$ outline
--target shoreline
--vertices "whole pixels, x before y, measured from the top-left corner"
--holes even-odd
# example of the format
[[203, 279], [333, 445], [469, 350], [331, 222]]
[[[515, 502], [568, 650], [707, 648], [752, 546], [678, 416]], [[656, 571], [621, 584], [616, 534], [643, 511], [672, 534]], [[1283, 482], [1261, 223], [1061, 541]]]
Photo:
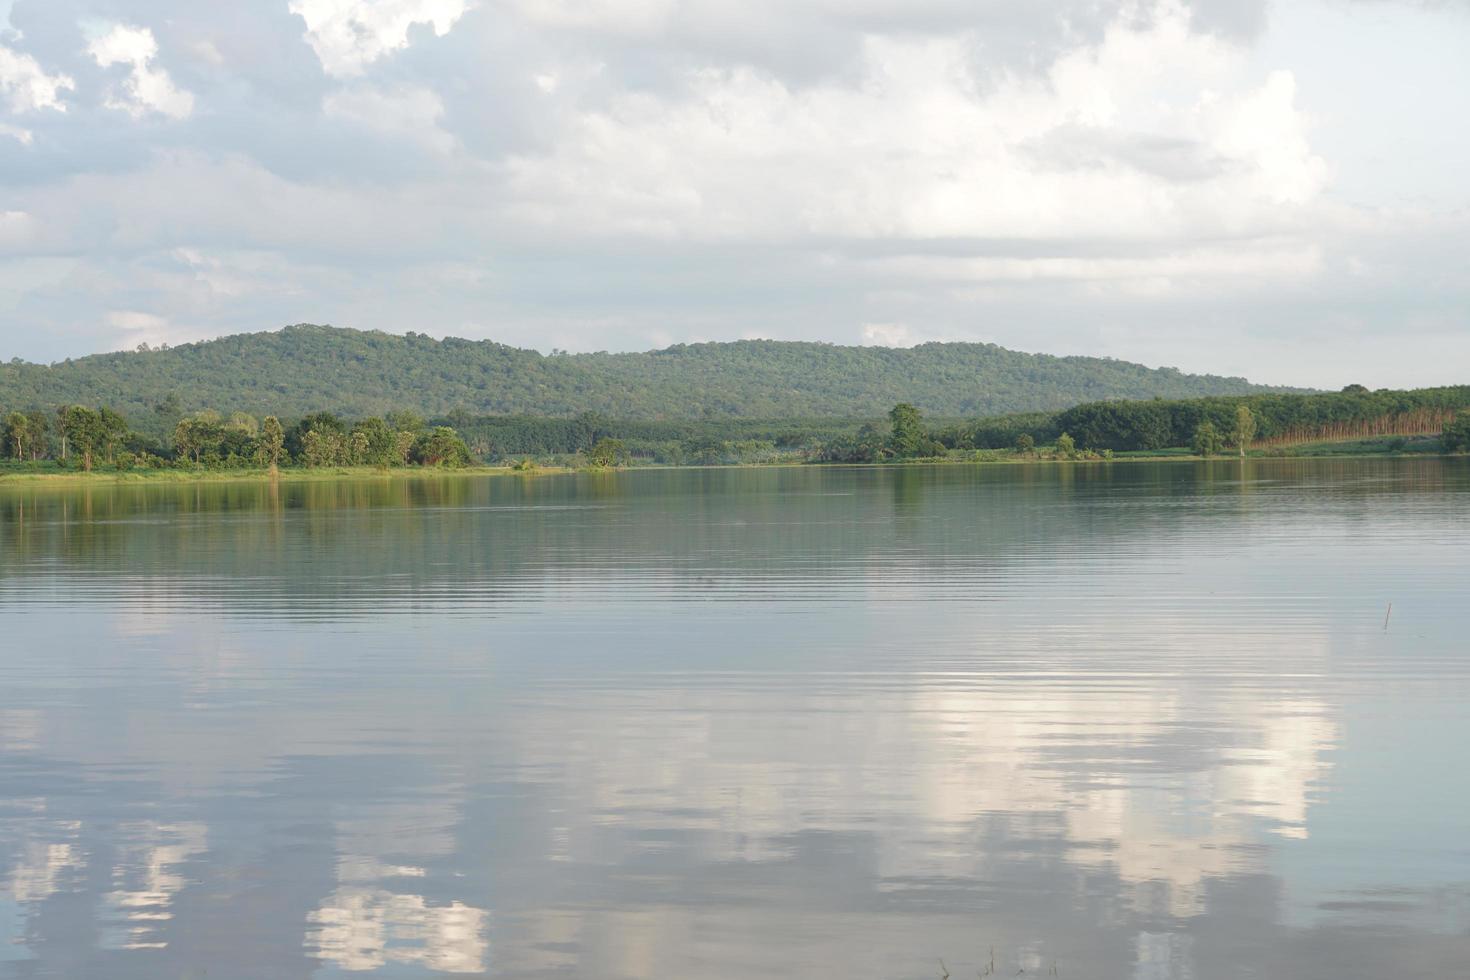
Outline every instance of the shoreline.
[[0, 472], [0, 487], [29, 485], [34, 486], [104, 485], [134, 486], [204, 483], [325, 482], [340, 480], [441, 478], [452, 476], [538, 475], [578, 472], [572, 468], [548, 466], [529, 471], [519, 471], [510, 466], [473, 466], [454, 469], [422, 467], [383, 468], [360, 466], [314, 468], [285, 468], [273, 473], [269, 469], [187, 470], [94, 471], [28, 472]]
[[1288, 455], [1251, 454], [1243, 458], [1234, 455], [1204, 456], [1174, 453], [1136, 453], [1108, 458], [1076, 459], [1007, 457], [995, 459], [939, 458], [861, 463], [813, 462], [796, 461], [698, 466], [657, 464], [604, 468], [549, 465], [521, 471], [510, 465], [496, 466], [481, 465], [453, 469], [427, 468], [330, 467], [317, 469], [287, 468], [273, 473], [267, 469], [189, 470], [18, 472], [0, 472], [0, 487], [131, 486], [208, 483], [329, 482], [348, 480], [410, 480], [510, 476], [528, 477], [684, 470], [772, 469], [805, 467], [886, 468], [1016, 465], [1097, 465], [1170, 462], [1213, 463], [1331, 459], [1447, 459], [1453, 454], [1425, 453], [1344, 452]]

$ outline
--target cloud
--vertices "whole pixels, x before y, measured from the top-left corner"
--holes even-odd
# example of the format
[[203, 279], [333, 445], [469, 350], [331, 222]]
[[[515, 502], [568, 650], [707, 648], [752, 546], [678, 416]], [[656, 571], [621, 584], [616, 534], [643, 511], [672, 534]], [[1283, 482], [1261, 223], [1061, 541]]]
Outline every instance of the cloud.
[[869, 37], [855, 77], [799, 88], [750, 67], [691, 70], [684, 90], [666, 94], [635, 89], [577, 117], [552, 154], [516, 157], [508, 164], [520, 218], [553, 229], [574, 227], [606, 234], [712, 241], [749, 237], [784, 240], [828, 236], [868, 239], [980, 238], [1174, 240], [1194, 235], [1253, 235], [1281, 227], [1285, 209], [1310, 203], [1325, 184], [1326, 166], [1309, 145], [1290, 72], [1254, 73], [1243, 48], [1193, 31], [1185, 8], [1166, 5], [1145, 25], [1120, 18], [1098, 41], [1061, 57], [1042, 77], [1012, 76], [998, 86], [985, 85], [974, 69], [975, 37]]
[[158, 51], [158, 45], [151, 30], [116, 23], [110, 30], [94, 39], [88, 46], [87, 51], [100, 67], [126, 66], [128, 70], [120, 89], [112, 92], [106, 100], [107, 107], [121, 110], [136, 118], [154, 112], [177, 120], [187, 117], [193, 112], [194, 95], [176, 87], [166, 70], [154, 64]]
[[107, 313], [105, 317], [107, 325], [120, 332], [126, 339], [123, 345], [128, 347], [144, 343], [155, 345], [168, 342], [171, 332], [168, 320], [158, 315], [140, 311], [122, 310], [114, 310]]
[[901, 323], [867, 323], [862, 326], [861, 335], [863, 345], [902, 348], [912, 347], [921, 342], [911, 327]]
[[32, 112], [44, 109], [66, 112], [66, 106], [62, 99], [62, 93], [76, 88], [73, 79], [63, 74], [51, 75], [45, 72], [35, 58], [28, 54], [18, 52], [0, 43], [0, 95], [12, 113]]
[[359, 75], [373, 62], [408, 45], [410, 29], [415, 25], [426, 23], [438, 37], [447, 34], [469, 7], [469, 0], [292, 0], [288, 8], [306, 22], [308, 39], [327, 73], [341, 77]]
[[22, 211], [0, 211], [0, 252], [17, 251], [33, 242], [35, 233], [35, 221], [31, 215]]
[[444, 106], [436, 92], [421, 86], [400, 86], [390, 89], [359, 84], [333, 92], [324, 99], [323, 112], [328, 116], [346, 121], [365, 130], [393, 140], [407, 141], [438, 154], [450, 153], [455, 144], [454, 138], [437, 125], [444, 114]]
[[[1470, 142], [1450, 121], [1470, 113], [1470, 21], [1465, 6], [1211, 0], [697, 0], [292, 0], [267, 4], [202, 4], [194, 0], [15, 0], [9, 31], [0, 25], [0, 284], [15, 331], [0, 327], [7, 353], [50, 359], [134, 344], [144, 327], [111, 314], [147, 312], [176, 340], [312, 320], [586, 350], [753, 336], [859, 342], [972, 339], [1059, 353], [1094, 353], [1289, 382], [1333, 382], [1344, 361], [1380, 352], [1353, 380], [1447, 377], [1470, 338], [1470, 205], [1461, 176]], [[1395, 336], [1408, 330], [1444, 357], [1425, 358]]]

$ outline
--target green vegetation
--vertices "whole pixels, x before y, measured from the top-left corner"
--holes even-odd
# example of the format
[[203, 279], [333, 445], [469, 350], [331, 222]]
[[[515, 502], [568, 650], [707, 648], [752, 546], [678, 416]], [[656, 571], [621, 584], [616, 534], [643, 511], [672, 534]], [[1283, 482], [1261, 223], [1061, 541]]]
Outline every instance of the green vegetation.
[[1445, 423], [1442, 430], [1441, 441], [1442, 451], [1450, 453], [1457, 453], [1470, 452], [1470, 413], [1464, 413]]
[[167, 442], [131, 429], [123, 416], [106, 406], [98, 408], [69, 404], [56, 413], [57, 440], [48, 443], [46, 434], [50, 427], [43, 412], [9, 412], [0, 445], [6, 451], [8, 472], [43, 473], [78, 469], [86, 474], [100, 468], [115, 473], [142, 473], [152, 471], [235, 472], [247, 469], [274, 469], [287, 464], [309, 469], [368, 467], [380, 469], [396, 466], [463, 467], [471, 462], [469, 451], [453, 428], [441, 425], [430, 428], [417, 421], [415, 430], [394, 431], [382, 417], [363, 418], [350, 425], [330, 413], [311, 414], [286, 429], [276, 416], [267, 416], [262, 424], [246, 413], [234, 413], [227, 419], [209, 409], [177, 419]]
[[837, 437], [820, 446], [811, 447], [812, 457], [827, 462], [866, 463], [894, 460], [934, 459], [945, 456], [948, 448], [931, 436], [924, 425], [922, 413], [911, 404], [899, 403], [888, 412], [886, 429], [878, 423], [866, 423], [851, 437]]
[[1438, 435], [1459, 413], [1470, 408], [1470, 385], [1403, 391], [1370, 391], [1358, 385], [1340, 392], [1316, 394], [1271, 394], [1177, 400], [1115, 401], [1086, 403], [1053, 413], [1031, 413], [982, 419], [944, 429], [936, 435], [950, 449], [997, 449], [1015, 446], [1020, 435], [1030, 435], [1038, 444], [1052, 442], [1065, 430], [1081, 448], [1094, 451], [1137, 452], [1192, 446], [1203, 456], [1218, 452], [1227, 444], [1240, 453], [1247, 448], [1278, 449], [1318, 442], [1340, 442], [1380, 437]]
[[1024, 411], [1055, 411], [1088, 399], [1206, 396], [1271, 391], [1240, 379], [1191, 375], [1108, 359], [1026, 354], [988, 344], [948, 343], [898, 349], [768, 341], [681, 345], [646, 353], [542, 354], [494, 343], [297, 325], [277, 332], [242, 335], [166, 349], [96, 355], [45, 366], [14, 361], [0, 365], [0, 405], [34, 407], [51, 412], [67, 404], [107, 404], [128, 417], [136, 430], [163, 437], [162, 422], [218, 405], [248, 413], [299, 416], [324, 408], [344, 417], [379, 416], [404, 405], [426, 414], [573, 416], [588, 411], [626, 420], [826, 417], [875, 418], [902, 401], [934, 415], [957, 417]]
[[1207, 419], [1199, 423], [1195, 430], [1191, 446], [1195, 454], [1204, 457], [1216, 456], [1222, 448], [1223, 440], [1212, 422]]
[[1237, 449], [1239, 455], [1243, 458], [1254, 440], [1258, 429], [1258, 425], [1255, 415], [1247, 404], [1240, 404], [1236, 406], [1234, 423], [1231, 429], [1230, 437], [1231, 445]]
[[881, 419], [618, 421], [590, 412], [567, 418], [456, 415], [430, 420], [409, 411], [349, 420], [328, 412], [314, 412], [288, 424], [271, 414], [259, 422], [250, 414], [202, 410], [171, 420], [162, 439], [136, 430], [110, 407], [64, 406], [51, 418], [39, 410], [0, 412], [4, 473], [108, 472], [138, 475], [163, 472], [204, 474], [275, 470], [342, 471], [352, 468], [465, 467], [480, 462], [531, 471], [542, 467], [759, 464], [811, 462], [876, 463], [927, 460], [971, 461], [1088, 460], [1151, 456], [1214, 456], [1226, 449], [1281, 455], [1452, 452], [1470, 451], [1470, 386], [1403, 392], [1346, 391], [1336, 394], [1093, 403], [1054, 413], [1035, 413], [965, 422], [942, 420], [932, 428], [915, 405], [899, 402]]
[[597, 441], [588, 453], [588, 460], [591, 465], [599, 467], [610, 467], [624, 464], [630, 459], [625, 443], [620, 439], [604, 437]]

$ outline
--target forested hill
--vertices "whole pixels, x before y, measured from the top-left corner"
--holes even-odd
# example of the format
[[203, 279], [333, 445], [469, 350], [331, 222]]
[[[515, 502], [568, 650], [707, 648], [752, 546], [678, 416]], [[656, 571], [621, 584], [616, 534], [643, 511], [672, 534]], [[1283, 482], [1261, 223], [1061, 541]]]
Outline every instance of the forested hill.
[[354, 416], [407, 408], [430, 414], [449, 413], [569, 415], [590, 410], [623, 419], [824, 416], [875, 416], [904, 400], [933, 415], [966, 416], [1061, 409], [1081, 402], [1118, 398], [1177, 398], [1281, 390], [1255, 386], [1239, 378], [1194, 375], [1109, 359], [1028, 354], [979, 343], [935, 343], [907, 349], [835, 346], [821, 343], [758, 341], [681, 345], [646, 353], [543, 354], [490, 342], [299, 325], [272, 332], [241, 335], [165, 349], [96, 355], [49, 365], [0, 362], [0, 409], [52, 407], [70, 403], [105, 405], [134, 416], [166, 403], [185, 411], [207, 408], [289, 416], [323, 409]]

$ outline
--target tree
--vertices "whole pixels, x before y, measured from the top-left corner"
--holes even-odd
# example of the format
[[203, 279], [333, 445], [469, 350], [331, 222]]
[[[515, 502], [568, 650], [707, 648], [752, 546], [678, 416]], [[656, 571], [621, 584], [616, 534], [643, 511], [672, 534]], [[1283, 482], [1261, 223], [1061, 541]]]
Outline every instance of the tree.
[[176, 456], [191, 460], [197, 464], [209, 459], [217, 462], [221, 447], [227, 437], [227, 431], [217, 412], [207, 410], [195, 413], [178, 421], [174, 428], [173, 437]]
[[287, 430], [285, 444], [287, 452], [292, 456], [305, 461], [306, 435], [309, 431], [315, 430], [322, 434], [318, 440], [325, 438], [328, 443], [334, 441], [326, 437], [328, 433], [335, 435], [345, 444], [347, 433], [347, 426], [335, 415], [329, 412], [315, 412], [305, 416]]
[[1028, 433], [1021, 433], [1016, 440], [1016, 449], [1023, 454], [1033, 452], [1035, 445], [1035, 441], [1033, 436]]
[[418, 437], [416, 431], [404, 430], [395, 433], [394, 445], [395, 461], [401, 465], [408, 465], [411, 459], [411, 454]]
[[1075, 441], [1068, 433], [1064, 432], [1057, 437], [1056, 444], [1057, 452], [1065, 458], [1072, 458], [1075, 454]]
[[27, 430], [27, 444], [32, 462], [38, 460], [44, 456], [48, 449], [48, 440], [49, 422], [47, 414], [43, 410], [36, 409], [25, 414], [29, 424]]
[[354, 425], [352, 432], [352, 442], [354, 461], [359, 464], [386, 467], [392, 465], [397, 458], [397, 434], [382, 418], [370, 417], [361, 420]]
[[1236, 408], [1234, 424], [1231, 431], [1231, 444], [1237, 448], [1241, 457], [1245, 456], [1247, 449], [1254, 438], [1257, 430], [1257, 419], [1249, 406], [1242, 404]]
[[416, 455], [422, 464], [432, 466], [461, 467], [468, 463], [469, 459], [468, 449], [453, 428], [445, 426], [438, 426], [421, 437], [416, 447]]
[[24, 413], [18, 411], [9, 413], [5, 421], [5, 432], [13, 457], [18, 461], [23, 459], [29, 446], [30, 434], [30, 420]]
[[61, 410], [61, 426], [64, 443], [74, 447], [82, 456], [83, 470], [89, 472], [93, 469], [94, 458], [107, 445], [108, 429], [100, 412], [78, 405], [71, 405]]
[[118, 449], [128, 435], [128, 427], [125, 419], [109, 407], [103, 406], [98, 410], [99, 422], [99, 437], [102, 443], [101, 448], [109, 465], [113, 462]]
[[1462, 412], [1443, 426], [1441, 441], [1442, 452], [1450, 453], [1457, 453], [1470, 451], [1470, 412]]
[[425, 424], [424, 419], [417, 413], [410, 410], [401, 410], [388, 413], [385, 417], [385, 421], [390, 428], [398, 432], [410, 432], [416, 434], [424, 428]]
[[308, 467], [320, 467], [341, 465], [345, 462], [348, 450], [346, 440], [341, 432], [329, 427], [307, 429], [302, 441], [301, 462]]
[[197, 463], [198, 455], [198, 447], [195, 440], [194, 421], [185, 417], [176, 423], [173, 433], [173, 442], [176, 456], [183, 459], [193, 458]]
[[263, 420], [258, 441], [259, 452], [272, 470], [278, 469], [284, 450], [284, 430], [278, 418], [273, 415], [269, 415]]
[[1206, 457], [1218, 454], [1222, 445], [1222, 440], [1218, 431], [1210, 421], [1205, 420], [1196, 427], [1192, 442], [1192, 449], [1195, 454]]
[[608, 467], [616, 466], [626, 462], [628, 457], [626, 446], [623, 440], [604, 437], [596, 442], [588, 452], [588, 460], [593, 466]]
[[923, 426], [922, 415], [913, 405], [906, 403], [899, 403], [892, 408], [888, 414], [891, 426], [889, 443], [896, 458], [912, 458], [929, 454], [930, 441]]
[[349, 454], [350, 462], [354, 465], [367, 465], [370, 447], [367, 435], [359, 430], [355, 430], [351, 433]]

